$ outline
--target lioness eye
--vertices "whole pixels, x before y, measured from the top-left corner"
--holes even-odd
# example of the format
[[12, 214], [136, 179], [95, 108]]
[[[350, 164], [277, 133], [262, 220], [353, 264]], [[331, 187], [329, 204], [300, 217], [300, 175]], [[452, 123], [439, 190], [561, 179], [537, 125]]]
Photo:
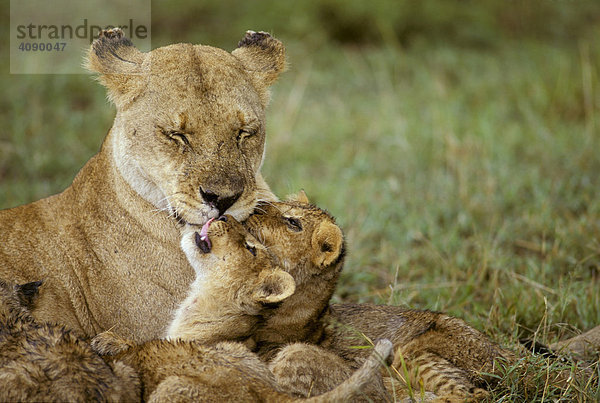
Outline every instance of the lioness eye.
[[299, 219], [292, 217], [283, 217], [288, 227], [294, 231], [298, 232], [302, 230], [302, 225]]
[[250, 253], [254, 256], [256, 256], [256, 249], [255, 247], [250, 245], [247, 242], [245, 246], [246, 248], [246, 249], [250, 251]]
[[176, 141], [178, 141], [184, 144], [184, 145], [188, 145], [190, 144], [188, 138], [183, 133], [175, 131], [171, 131], [166, 134], [170, 137], [170, 138]]

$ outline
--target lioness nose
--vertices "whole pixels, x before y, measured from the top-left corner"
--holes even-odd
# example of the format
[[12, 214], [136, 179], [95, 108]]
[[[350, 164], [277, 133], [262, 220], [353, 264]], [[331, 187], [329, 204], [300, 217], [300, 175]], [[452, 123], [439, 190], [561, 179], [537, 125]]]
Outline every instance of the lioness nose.
[[219, 212], [219, 215], [223, 215], [227, 209], [231, 207], [239, 198], [241, 196], [242, 192], [237, 193], [231, 196], [221, 196], [209, 190], [205, 190], [200, 187], [200, 193], [203, 199], [210, 205], [217, 208]]

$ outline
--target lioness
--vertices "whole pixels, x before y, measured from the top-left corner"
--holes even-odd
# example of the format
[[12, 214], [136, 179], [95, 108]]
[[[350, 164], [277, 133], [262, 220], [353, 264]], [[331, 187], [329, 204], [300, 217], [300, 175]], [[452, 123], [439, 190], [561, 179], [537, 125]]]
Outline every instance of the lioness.
[[114, 122], [98, 154], [87, 163], [64, 192], [30, 204], [0, 212], [0, 278], [24, 283], [43, 279], [45, 289], [33, 313], [36, 318], [63, 324], [89, 337], [108, 328], [140, 342], [164, 335], [171, 313], [184, 296], [195, 275], [179, 246], [179, 224], [186, 223], [199, 225], [226, 212], [239, 219], [247, 218], [259, 199], [275, 199], [259, 172], [263, 157], [265, 137], [265, 110], [269, 97], [268, 88], [284, 69], [285, 60], [283, 44], [264, 33], [248, 32], [233, 52], [202, 45], [176, 44], [141, 53], [118, 28], [102, 32], [89, 51], [88, 67], [99, 76], [117, 110]]
[[[215, 221], [210, 220], [199, 232], [185, 231], [182, 240], [183, 249], [197, 272], [197, 278], [192, 286], [188, 297], [178, 310], [169, 331], [170, 340], [154, 340], [138, 345], [108, 332], [100, 333], [93, 341], [94, 348], [112, 363], [119, 363], [133, 368], [140, 377], [144, 400], [167, 401], [174, 398], [209, 401], [293, 401], [291, 397], [284, 394], [265, 364], [253, 353], [240, 343], [228, 342], [213, 344], [221, 340], [242, 340], [251, 335], [261, 316], [292, 294], [295, 288], [293, 277], [275, 265], [265, 248], [261, 245], [231, 216], [225, 216]], [[361, 389], [377, 380], [381, 359], [385, 360], [391, 350], [391, 343], [386, 340], [378, 343], [374, 353], [358, 371], [332, 391], [314, 400], [321, 401], [346, 401], [361, 394]]]

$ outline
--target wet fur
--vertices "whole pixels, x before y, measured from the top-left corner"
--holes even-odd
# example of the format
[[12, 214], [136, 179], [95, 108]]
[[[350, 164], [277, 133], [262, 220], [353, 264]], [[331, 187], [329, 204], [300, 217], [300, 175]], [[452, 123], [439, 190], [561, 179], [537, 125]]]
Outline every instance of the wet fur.
[[139, 383], [132, 369], [120, 363], [108, 364], [92, 350], [91, 346], [73, 332], [60, 325], [36, 322], [29, 313], [37, 297], [37, 289], [42, 282], [31, 283], [20, 285], [0, 281], [0, 401], [93, 401], [110, 402], [139, 400]]

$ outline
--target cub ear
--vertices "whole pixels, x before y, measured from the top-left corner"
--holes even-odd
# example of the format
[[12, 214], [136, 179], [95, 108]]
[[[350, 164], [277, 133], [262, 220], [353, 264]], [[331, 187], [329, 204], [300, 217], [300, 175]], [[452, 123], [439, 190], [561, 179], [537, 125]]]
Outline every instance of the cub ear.
[[301, 203], [308, 204], [310, 203], [308, 198], [304, 190], [302, 189], [296, 194], [292, 194], [287, 196], [286, 199], [288, 201], [295, 201]]
[[267, 95], [267, 89], [278, 77], [285, 69], [286, 65], [285, 60], [285, 48], [281, 42], [266, 32], [261, 32], [247, 31], [244, 38], [238, 43], [238, 47], [231, 54], [239, 59], [247, 71], [251, 74], [256, 85]]
[[324, 268], [336, 261], [342, 252], [343, 246], [343, 235], [341, 229], [333, 223], [329, 221], [322, 221], [313, 233], [311, 244], [313, 251], [313, 264], [321, 268]]
[[31, 282], [23, 284], [15, 285], [15, 290], [19, 300], [22, 306], [28, 309], [33, 309], [36, 300], [39, 294], [39, 288], [43, 283], [40, 279], [40, 281]]
[[290, 296], [295, 292], [296, 284], [292, 276], [279, 268], [273, 271], [264, 270], [259, 281], [259, 283], [253, 293], [253, 299], [257, 302], [265, 304], [277, 303], [282, 301]]
[[147, 55], [139, 51], [128, 38], [126, 38], [120, 28], [101, 31], [98, 38], [93, 42], [88, 53], [85, 65], [87, 69], [100, 74], [99, 81], [107, 88], [109, 99], [118, 106], [124, 106], [142, 91], [146, 79], [142, 75], [142, 65]]

